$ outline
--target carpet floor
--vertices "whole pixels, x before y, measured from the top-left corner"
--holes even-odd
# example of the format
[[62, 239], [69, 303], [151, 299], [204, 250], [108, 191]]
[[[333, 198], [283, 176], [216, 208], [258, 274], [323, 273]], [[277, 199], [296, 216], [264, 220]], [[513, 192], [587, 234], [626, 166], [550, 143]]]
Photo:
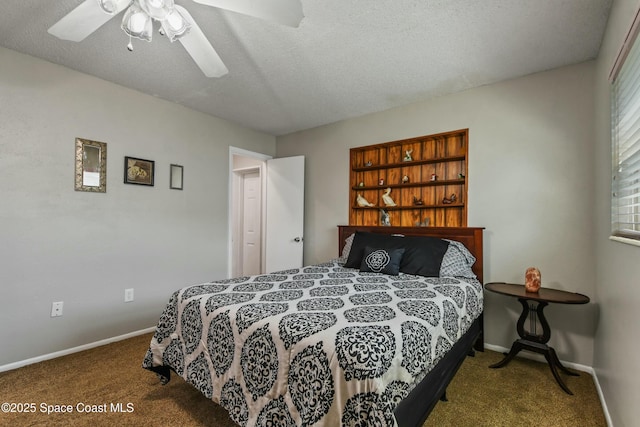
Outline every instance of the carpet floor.
[[[222, 408], [206, 398], [175, 374], [166, 386], [161, 386], [154, 374], [141, 368], [141, 364], [152, 335], [143, 335], [118, 342], [6, 372], [0, 374], [0, 401], [5, 402], [0, 413], [0, 425], [23, 426], [195, 426], [236, 427]], [[489, 369], [489, 365], [502, 359], [502, 354], [490, 351], [467, 357], [447, 391], [448, 401], [438, 403], [424, 427], [506, 426], [573, 427], [607, 426], [592, 376], [586, 372], [577, 377], [562, 375], [568, 387], [574, 392], [573, 396], [564, 393], [556, 383], [547, 365], [518, 357], [502, 369]]]

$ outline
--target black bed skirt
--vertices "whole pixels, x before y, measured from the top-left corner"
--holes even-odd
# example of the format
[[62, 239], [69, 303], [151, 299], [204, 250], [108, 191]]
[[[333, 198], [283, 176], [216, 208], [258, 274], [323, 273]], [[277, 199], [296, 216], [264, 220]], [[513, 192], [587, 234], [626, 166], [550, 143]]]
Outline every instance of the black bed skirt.
[[483, 318], [482, 313], [472, 324], [468, 331], [458, 341], [446, 355], [405, 398], [398, 405], [394, 413], [399, 427], [421, 427], [430, 413], [438, 402], [445, 394], [448, 385], [467, 355], [473, 352], [474, 346], [476, 350], [483, 351]]

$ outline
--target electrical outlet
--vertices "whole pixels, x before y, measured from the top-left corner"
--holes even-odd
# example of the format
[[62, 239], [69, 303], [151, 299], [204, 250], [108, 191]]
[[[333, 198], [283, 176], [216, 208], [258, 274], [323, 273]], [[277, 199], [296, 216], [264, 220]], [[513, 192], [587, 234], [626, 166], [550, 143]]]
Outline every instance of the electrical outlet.
[[63, 315], [63, 302], [61, 301], [59, 302], [53, 302], [52, 304], [51, 313], [51, 317], [58, 317]]
[[126, 302], [132, 302], [134, 299], [134, 289], [132, 288], [127, 288], [129, 289], [125, 289], [125, 293], [124, 300]]

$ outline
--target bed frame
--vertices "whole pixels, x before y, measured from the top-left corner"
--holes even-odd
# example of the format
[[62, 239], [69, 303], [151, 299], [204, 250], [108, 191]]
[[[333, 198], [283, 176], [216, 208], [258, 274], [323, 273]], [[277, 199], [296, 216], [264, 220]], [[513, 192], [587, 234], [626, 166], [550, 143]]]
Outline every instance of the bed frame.
[[[473, 323], [469, 329], [444, 357], [409, 394], [405, 399], [400, 402], [394, 412], [399, 427], [421, 427], [440, 399], [446, 401], [446, 388], [463, 362], [467, 355], [473, 355], [475, 350], [484, 351], [483, 330], [483, 315], [481, 314]], [[483, 283], [483, 228], [479, 227], [395, 227], [373, 226], [338, 226], [339, 231], [338, 248], [341, 255], [345, 243], [345, 239], [357, 231], [371, 232], [386, 234], [400, 234], [408, 236], [426, 236], [461, 241], [475, 257], [476, 261], [472, 268], [479, 281]]]

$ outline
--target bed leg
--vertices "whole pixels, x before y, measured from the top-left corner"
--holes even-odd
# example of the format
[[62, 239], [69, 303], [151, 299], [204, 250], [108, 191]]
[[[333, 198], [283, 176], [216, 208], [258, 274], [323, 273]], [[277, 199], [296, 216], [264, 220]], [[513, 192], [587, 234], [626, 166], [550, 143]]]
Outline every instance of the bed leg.
[[446, 389], [440, 398], [441, 401], [446, 402], [448, 401], [446, 393]]

